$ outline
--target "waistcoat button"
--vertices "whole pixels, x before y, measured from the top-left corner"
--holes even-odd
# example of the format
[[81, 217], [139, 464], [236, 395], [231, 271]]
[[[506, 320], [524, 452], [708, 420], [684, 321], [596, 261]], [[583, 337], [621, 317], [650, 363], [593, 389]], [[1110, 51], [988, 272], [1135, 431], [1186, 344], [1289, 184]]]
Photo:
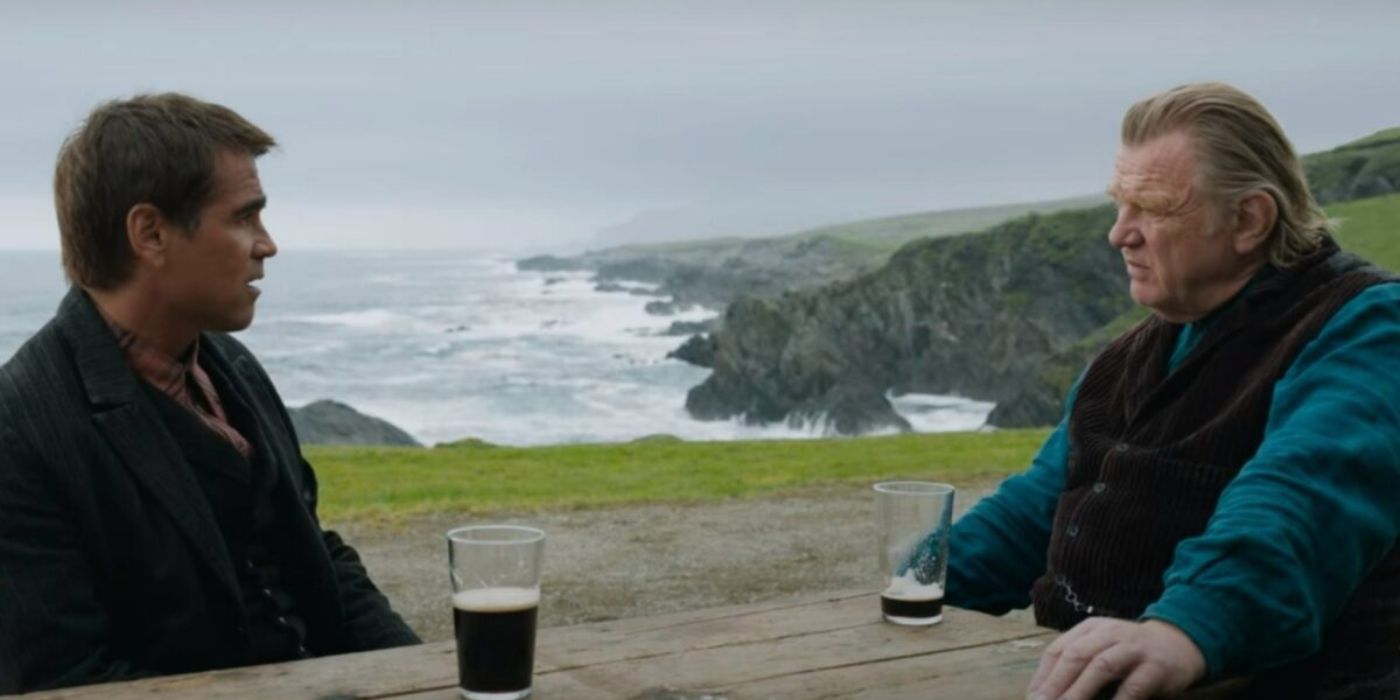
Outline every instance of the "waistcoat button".
[[1129, 445], [1126, 443], [1120, 443], [1114, 447], [1115, 451], [1120, 452], [1120, 453], [1125, 452], [1129, 450]]
[[1079, 533], [1079, 526], [1074, 524], [1070, 524], [1066, 529], [1066, 535], [1070, 537], [1076, 537]]
[[1107, 487], [1105, 482], [1101, 481], [1094, 483], [1092, 489], [1094, 493], [1101, 493], [1105, 491]]

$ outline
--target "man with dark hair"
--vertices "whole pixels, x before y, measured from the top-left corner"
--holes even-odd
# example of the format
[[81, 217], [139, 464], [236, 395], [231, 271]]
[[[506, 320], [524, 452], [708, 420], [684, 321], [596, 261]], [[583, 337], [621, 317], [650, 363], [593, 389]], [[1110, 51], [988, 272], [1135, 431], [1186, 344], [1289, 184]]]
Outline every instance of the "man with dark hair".
[[64, 268], [73, 286], [52, 319], [0, 369], [0, 693], [22, 691], [302, 658], [417, 643], [417, 638], [371, 582], [356, 552], [316, 521], [317, 484], [273, 384], [250, 352], [227, 334], [251, 324], [265, 260], [278, 252], [260, 217], [266, 202], [254, 160], [275, 145], [272, 137], [227, 108], [174, 93], [104, 103], [63, 145], [56, 168], [55, 190]]
[[1154, 313], [1105, 348], [1070, 390], [1066, 414], [1025, 473], [1012, 477], [959, 521], [952, 534], [947, 593], [949, 603], [994, 613], [1033, 604], [1038, 623], [1066, 632], [1048, 646], [1028, 691], [1032, 698], [1088, 700], [1115, 682], [1117, 700], [1174, 694], [1203, 679], [1251, 675], [1251, 698], [1400, 698], [1400, 371], [1400, 288], [1394, 276], [1338, 249], [1329, 222], [1306, 187], [1299, 161], [1281, 128], [1258, 101], [1227, 84], [1190, 84], [1144, 99], [1128, 111], [1109, 193], [1119, 208], [1108, 242], [1122, 252], [1133, 300]]

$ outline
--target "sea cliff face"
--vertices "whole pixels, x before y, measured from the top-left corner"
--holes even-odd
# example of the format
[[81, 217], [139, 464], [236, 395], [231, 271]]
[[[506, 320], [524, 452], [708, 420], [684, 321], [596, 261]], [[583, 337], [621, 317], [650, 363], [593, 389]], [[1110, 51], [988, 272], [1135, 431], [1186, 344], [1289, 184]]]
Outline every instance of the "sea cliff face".
[[751, 422], [824, 420], [830, 432], [853, 433], [879, 428], [908, 428], [885, 399], [885, 393], [952, 393], [999, 401], [1013, 397], [1047, 359], [1118, 316], [1132, 305], [1123, 292], [1127, 280], [1119, 256], [1102, 238], [1114, 220], [1113, 208], [1105, 207], [1017, 219], [978, 235], [920, 241], [904, 246], [879, 270], [811, 292], [741, 299], [729, 307], [720, 329], [711, 335], [713, 375], [687, 395], [687, 410], [701, 420], [740, 417]]

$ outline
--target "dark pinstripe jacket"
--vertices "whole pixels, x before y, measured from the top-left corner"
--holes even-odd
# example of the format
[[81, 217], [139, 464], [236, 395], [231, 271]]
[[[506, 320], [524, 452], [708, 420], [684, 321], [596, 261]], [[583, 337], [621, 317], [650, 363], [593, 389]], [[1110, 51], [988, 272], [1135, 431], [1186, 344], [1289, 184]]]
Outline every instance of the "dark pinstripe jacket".
[[[55, 317], [0, 368], [0, 694], [13, 692], [248, 664], [251, 643], [234, 569], [209, 506], [179, 448], [124, 359], [111, 332], [87, 296], [75, 289], [65, 297]], [[409, 644], [419, 641], [369, 579], [355, 551], [316, 522], [316, 478], [303, 458], [288, 415], [268, 376], [246, 348], [225, 334], [204, 334], [200, 348], [224, 364], [253, 409], [270, 458], [282, 476], [272, 496], [281, 538], [297, 555], [288, 580], [308, 627], [307, 648], [317, 656]]]

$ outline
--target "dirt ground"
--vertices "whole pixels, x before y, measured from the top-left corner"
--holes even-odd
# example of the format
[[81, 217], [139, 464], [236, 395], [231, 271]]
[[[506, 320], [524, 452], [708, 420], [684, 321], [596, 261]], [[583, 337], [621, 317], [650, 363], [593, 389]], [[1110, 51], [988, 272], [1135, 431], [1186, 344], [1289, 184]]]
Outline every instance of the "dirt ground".
[[[547, 532], [540, 622], [549, 626], [637, 616], [722, 605], [774, 600], [803, 593], [877, 586], [873, 494], [866, 485], [810, 488], [760, 499], [689, 505], [649, 505], [501, 516], [489, 521], [536, 526]], [[455, 526], [485, 522], [446, 514], [419, 517], [394, 527], [348, 524], [336, 528], [361, 554], [374, 580], [415, 630], [428, 642], [452, 637], [445, 531]], [[955, 503], [959, 512], [995, 488], [995, 483], [961, 484]]]

